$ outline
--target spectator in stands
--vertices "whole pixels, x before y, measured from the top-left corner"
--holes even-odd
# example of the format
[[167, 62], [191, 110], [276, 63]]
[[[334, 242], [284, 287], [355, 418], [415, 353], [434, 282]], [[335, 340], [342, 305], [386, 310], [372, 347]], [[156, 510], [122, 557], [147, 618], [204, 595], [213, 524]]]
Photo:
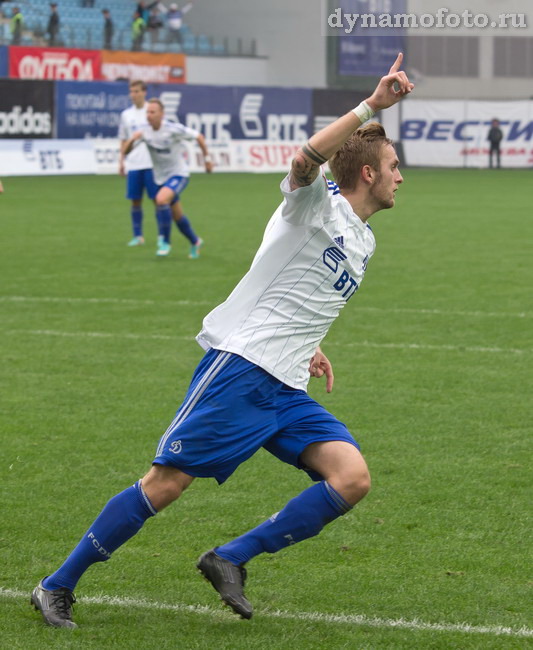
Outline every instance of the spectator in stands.
[[167, 16], [168, 36], [168, 42], [175, 42], [179, 43], [180, 47], [183, 47], [183, 39], [181, 30], [183, 26], [183, 17], [192, 7], [193, 2], [189, 2], [180, 9], [178, 5], [174, 3], [170, 4]]
[[82, 7], [89, 8], [93, 8], [94, 6], [94, 0], [82, 0]]
[[146, 23], [143, 18], [139, 10], [134, 12], [132, 27], [132, 51], [140, 51], [142, 48], [143, 41], [146, 28]]
[[156, 6], [160, 11], [166, 11], [166, 8], [163, 3], [159, 2], [159, 0], [156, 0], [152, 2], [147, 4], [144, 0], [142, 0], [137, 3], [136, 11], [140, 13], [141, 16], [147, 24], [150, 16], [150, 10]]
[[496, 164], [497, 168], [501, 168], [501, 142], [503, 138], [503, 133], [500, 127], [500, 121], [495, 117], [492, 121], [490, 130], [487, 138], [490, 143], [489, 160], [489, 167], [493, 169], [493, 162], [494, 154], [496, 157]]
[[158, 42], [159, 38], [159, 31], [163, 26], [163, 22], [158, 8], [154, 6], [150, 11], [149, 17], [147, 23], [147, 28], [150, 33], [151, 43]]
[[57, 3], [51, 3], [50, 6], [51, 12], [49, 18], [47, 27], [48, 41], [49, 46], [53, 46], [58, 45], [58, 36], [60, 25], [60, 20], [59, 15], [57, 11]]
[[103, 9], [102, 12], [104, 19], [103, 35], [104, 49], [107, 50], [112, 50], [112, 42], [114, 31], [114, 26], [113, 21], [111, 17], [109, 9]]
[[12, 16], [10, 21], [11, 43], [13, 45], [20, 45], [21, 42], [22, 30], [24, 22], [23, 16], [20, 11], [19, 7], [12, 7]]

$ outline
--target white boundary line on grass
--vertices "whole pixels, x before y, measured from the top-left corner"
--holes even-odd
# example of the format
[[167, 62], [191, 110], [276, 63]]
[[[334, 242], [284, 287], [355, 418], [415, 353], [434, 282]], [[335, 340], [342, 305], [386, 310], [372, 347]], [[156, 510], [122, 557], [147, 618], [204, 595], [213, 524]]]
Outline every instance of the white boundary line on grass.
[[[177, 300], [173, 301], [167, 300], [157, 301], [148, 299], [144, 300], [123, 298], [95, 298], [38, 296], [0, 296], [0, 302], [30, 302], [108, 304], [175, 306], [216, 306], [217, 302], [192, 300]], [[368, 306], [359, 306], [359, 310], [389, 313], [405, 313], [434, 315], [476, 317], [533, 318], [533, 312], [497, 312], [473, 311], [458, 311], [418, 308], [384, 308]]]
[[[356, 347], [384, 349], [461, 352], [476, 353], [488, 353], [521, 355], [533, 352], [533, 349], [508, 348], [454, 345], [446, 344], [437, 345], [433, 344], [403, 343], [376, 343], [368, 341], [360, 341], [347, 343], [331, 342], [326, 345], [338, 347]], [[58, 330], [22, 330], [13, 329], [4, 331], [5, 334], [65, 337], [96, 338], [115, 338], [131, 340], [137, 340], [196, 341], [193, 336], [147, 334], [96, 332], [69, 332]]]
[[[291, 612], [276, 610], [256, 610], [256, 614], [267, 618], [319, 622], [330, 624], [343, 624], [381, 628], [389, 628], [419, 631], [446, 632], [472, 634], [481, 634], [493, 636], [505, 636], [521, 638], [533, 637], [533, 630], [523, 627], [518, 629], [501, 626], [481, 626], [464, 623], [459, 624], [447, 623], [427, 623], [416, 618], [412, 620], [369, 617], [362, 615], [338, 614], [326, 614], [318, 612]], [[128, 608], [134, 607], [143, 609], [184, 612], [219, 617], [234, 617], [229, 612], [200, 605], [170, 604], [141, 599], [123, 598], [103, 595], [99, 597], [83, 597], [77, 600], [82, 603], [114, 606]], [[16, 599], [21, 598], [29, 598], [29, 593], [0, 587], [0, 596]]]

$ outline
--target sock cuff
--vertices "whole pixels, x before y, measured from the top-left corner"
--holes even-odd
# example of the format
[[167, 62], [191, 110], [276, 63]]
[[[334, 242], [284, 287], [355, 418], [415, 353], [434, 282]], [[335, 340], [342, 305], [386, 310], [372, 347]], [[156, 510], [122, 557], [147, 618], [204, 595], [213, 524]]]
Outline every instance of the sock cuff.
[[322, 482], [326, 496], [332, 505], [339, 513], [341, 515], [345, 514], [353, 508], [327, 481]]
[[132, 486], [136, 488], [141, 502], [144, 506], [150, 516], [154, 516], [157, 514], [157, 510], [153, 506], [150, 500], [147, 496], [142, 487], [142, 480], [140, 479]]

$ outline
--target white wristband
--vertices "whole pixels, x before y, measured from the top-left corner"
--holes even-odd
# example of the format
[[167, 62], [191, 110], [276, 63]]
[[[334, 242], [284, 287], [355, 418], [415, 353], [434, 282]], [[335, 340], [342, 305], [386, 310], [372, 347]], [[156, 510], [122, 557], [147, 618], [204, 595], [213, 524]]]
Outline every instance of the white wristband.
[[375, 114], [375, 112], [366, 101], [362, 101], [356, 108], [352, 109], [352, 111], [358, 118], [362, 124], [372, 118]]
[[211, 162], [212, 160], [210, 155], [205, 155], [204, 158], [204, 162]]

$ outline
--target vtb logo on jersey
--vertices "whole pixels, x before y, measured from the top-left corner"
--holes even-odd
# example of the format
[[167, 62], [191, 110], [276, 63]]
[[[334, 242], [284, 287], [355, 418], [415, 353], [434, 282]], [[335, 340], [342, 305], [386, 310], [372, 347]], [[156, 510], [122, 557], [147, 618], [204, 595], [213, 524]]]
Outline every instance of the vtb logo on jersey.
[[337, 248], [335, 247], [330, 247], [325, 250], [323, 254], [323, 261], [326, 266], [336, 273], [339, 267], [339, 263], [347, 259], [347, 255]]
[[[342, 297], [348, 301], [358, 289], [359, 285], [355, 279], [343, 268], [342, 272], [334, 283], [333, 288], [337, 291], [342, 292]], [[323, 254], [323, 262], [329, 269], [335, 273], [337, 273], [341, 262], [347, 259], [347, 255], [338, 248], [334, 247], [330, 247], [325, 250]]]

